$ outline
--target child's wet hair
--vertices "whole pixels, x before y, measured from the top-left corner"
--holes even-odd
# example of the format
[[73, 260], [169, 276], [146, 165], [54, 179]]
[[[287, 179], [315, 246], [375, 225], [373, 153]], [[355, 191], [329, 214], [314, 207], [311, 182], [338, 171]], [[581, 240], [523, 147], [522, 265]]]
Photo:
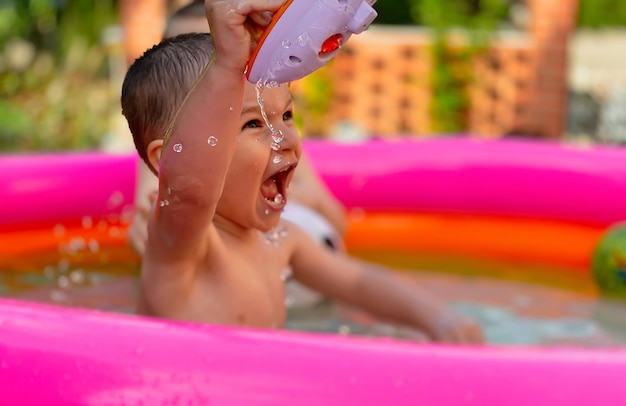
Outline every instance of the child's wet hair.
[[121, 100], [122, 112], [128, 123], [137, 151], [154, 173], [155, 169], [149, 163], [147, 155], [147, 145], [154, 140], [163, 138], [188, 94], [202, 74], [214, 53], [214, 41], [209, 33], [191, 33], [178, 36], [164, 40], [147, 51], [133, 63], [126, 74], [122, 88]]

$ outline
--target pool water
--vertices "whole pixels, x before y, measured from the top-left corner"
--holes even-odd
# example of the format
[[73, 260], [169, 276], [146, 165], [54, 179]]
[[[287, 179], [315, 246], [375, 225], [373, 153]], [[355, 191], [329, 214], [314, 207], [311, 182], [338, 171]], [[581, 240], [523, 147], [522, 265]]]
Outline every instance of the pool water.
[[[406, 278], [408, 283], [416, 283], [440, 299], [454, 311], [473, 317], [482, 325], [488, 342], [495, 345], [569, 346], [586, 347], [613, 347], [626, 345], [626, 302], [599, 299], [593, 288], [571, 289], [468, 273], [412, 271], [400, 273], [400, 277]], [[88, 249], [48, 253], [22, 259], [16, 270], [0, 270], [0, 295], [17, 299], [122, 313], [132, 313], [135, 309], [139, 263], [127, 247], [99, 247], [91, 253]], [[402, 339], [419, 340], [426, 338], [418, 332], [399, 328], [379, 322], [363, 313], [325, 300], [318, 301], [313, 304], [292, 306], [289, 310], [286, 328], [296, 330], [372, 336], [391, 336]]]

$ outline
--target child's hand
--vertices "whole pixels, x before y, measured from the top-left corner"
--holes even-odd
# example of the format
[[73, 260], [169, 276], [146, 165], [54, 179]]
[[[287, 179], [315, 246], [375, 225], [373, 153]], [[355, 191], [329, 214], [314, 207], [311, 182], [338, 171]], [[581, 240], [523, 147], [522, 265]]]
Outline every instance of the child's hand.
[[156, 201], [157, 195], [157, 191], [153, 191], [148, 194], [147, 200], [142, 199], [138, 199], [139, 201], [136, 205], [133, 220], [127, 232], [127, 240], [131, 247], [138, 255], [143, 256], [145, 249], [147, 238], [147, 223], [149, 214]]
[[484, 343], [484, 337], [481, 326], [473, 320], [451, 312], [444, 311], [432, 322], [428, 332], [434, 341], [447, 343], [468, 344], [480, 344]]
[[256, 36], [270, 23], [272, 14], [283, 4], [284, 0], [205, 0], [205, 8], [211, 32], [214, 38], [216, 49], [216, 63], [225, 68], [243, 74], [247, 62], [256, 43]]

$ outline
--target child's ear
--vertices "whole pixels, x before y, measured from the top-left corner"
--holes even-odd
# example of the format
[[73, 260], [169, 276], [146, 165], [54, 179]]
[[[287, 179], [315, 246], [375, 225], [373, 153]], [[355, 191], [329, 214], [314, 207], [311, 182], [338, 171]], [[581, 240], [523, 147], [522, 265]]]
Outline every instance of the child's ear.
[[160, 160], [164, 141], [161, 139], [155, 139], [148, 144], [147, 151], [147, 155], [151, 168], [154, 172], [158, 174], [158, 172], [160, 165]]

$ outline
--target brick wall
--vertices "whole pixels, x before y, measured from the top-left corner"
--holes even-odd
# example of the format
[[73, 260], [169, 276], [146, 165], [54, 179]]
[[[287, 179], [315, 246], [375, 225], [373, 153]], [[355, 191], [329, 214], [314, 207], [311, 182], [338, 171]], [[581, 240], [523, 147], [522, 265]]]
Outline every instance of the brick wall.
[[[549, 138], [560, 138], [564, 131], [566, 118], [567, 71], [567, 54], [569, 38], [575, 27], [578, 0], [527, 0], [530, 12], [530, 25], [525, 32], [501, 34], [489, 54], [475, 61], [475, 82], [470, 86], [471, 103], [468, 131], [474, 134], [490, 137], [513, 133]], [[353, 36], [340, 53], [325, 69], [332, 88], [325, 116], [311, 113], [304, 102], [299, 112], [304, 118], [303, 131], [305, 135], [330, 134], [340, 123], [344, 122], [369, 134], [386, 137], [408, 134], [419, 136], [430, 134], [429, 105], [431, 94], [429, 83], [431, 65], [428, 32], [414, 27], [397, 28], [376, 26], [361, 34]], [[131, 62], [148, 48], [160, 40], [167, 8], [165, 0], [125, 0], [119, 3], [124, 32], [127, 61]], [[294, 82], [292, 89], [297, 100], [302, 100], [305, 85]]]
[[[567, 52], [569, 38], [575, 27], [578, 0], [527, 0], [532, 22], [526, 31], [499, 34], [491, 50], [474, 62], [475, 81], [470, 87], [471, 108], [468, 117], [470, 133], [488, 137], [495, 137], [511, 133], [558, 139], [564, 132], [566, 117], [567, 71]], [[430, 134], [429, 111], [430, 90], [429, 77], [431, 67], [428, 32], [414, 27], [385, 27], [375, 26], [363, 33], [352, 37], [341, 52], [326, 68], [332, 87], [332, 96], [328, 103], [328, 114], [324, 117], [308, 115], [305, 106], [299, 113], [304, 116], [303, 132], [307, 135], [331, 134], [339, 123], [346, 122], [372, 135], [383, 137], [393, 137], [403, 133], [419, 136]], [[303, 85], [295, 84], [293, 88], [295, 97], [302, 98]]]
[[155, 44], [159, 43], [162, 37], [167, 9], [165, 0], [122, 0], [119, 5], [120, 19], [124, 34], [124, 43], [126, 59], [129, 65], [138, 57], [142, 55], [146, 50]]

